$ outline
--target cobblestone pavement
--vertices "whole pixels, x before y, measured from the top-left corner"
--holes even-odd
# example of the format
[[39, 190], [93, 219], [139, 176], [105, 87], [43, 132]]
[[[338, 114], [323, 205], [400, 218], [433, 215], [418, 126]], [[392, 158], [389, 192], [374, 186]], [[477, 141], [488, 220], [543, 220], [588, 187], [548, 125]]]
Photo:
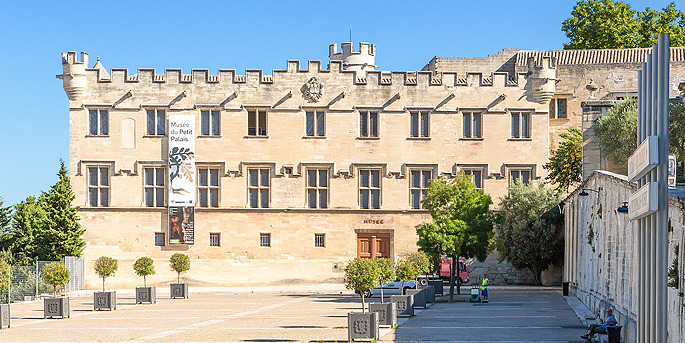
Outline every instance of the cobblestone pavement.
[[[247, 290], [207, 289], [191, 290], [190, 299], [168, 299], [168, 290], [158, 289], [158, 303], [135, 305], [133, 291], [117, 291], [119, 308], [115, 311], [93, 311], [92, 291], [82, 291], [71, 295], [72, 318], [60, 319], [43, 319], [43, 305], [40, 301], [12, 304], [12, 328], [0, 331], [0, 341], [5, 342], [294, 342], [344, 342], [347, 338], [347, 312], [361, 310], [360, 298], [349, 291], [336, 287], [329, 287], [325, 290], [288, 288], [285, 292], [282, 288], [260, 289], [254, 292]], [[443, 342], [465, 341], [474, 342], [576, 342], [583, 331], [581, 324], [560, 295], [560, 289], [548, 290], [521, 288], [506, 288], [499, 290], [493, 287], [490, 304], [468, 304], [466, 294], [459, 297], [460, 303], [437, 303], [412, 318], [398, 320], [401, 326], [394, 331], [390, 329], [381, 329], [382, 342], [412, 342], [416, 341]], [[374, 297], [371, 302], [380, 301]]]

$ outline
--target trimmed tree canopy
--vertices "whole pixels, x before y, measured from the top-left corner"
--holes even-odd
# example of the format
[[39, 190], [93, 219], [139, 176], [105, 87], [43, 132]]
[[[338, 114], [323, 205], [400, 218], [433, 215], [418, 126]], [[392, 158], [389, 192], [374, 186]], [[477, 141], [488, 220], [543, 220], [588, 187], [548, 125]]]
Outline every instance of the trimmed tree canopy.
[[375, 287], [380, 278], [380, 270], [377, 263], [371, 259], [353, 258], [344, 269], [344, 281], [346, 288], [358, 292], [362, 298], [362, 312], [365, 312], [365, 297], [364, 293]]
[[187, 255], [180, 253], [174, 253], [170, 258], [170, 266], [171, 270], [177, 272], [178, 277], [178, 281], [180, 284], [180, 273], [184, 272], [190, 269], [190, 259]]
[[151, 258], [147, 257], [141, 257], [135, 261], [133, 265], [133, 269], [138, 276], [143, 276], [144, 280], [144, 284], [146, 287], [146, 276], [155, 275], [154, 262]]
[[103, 279], [103, 292], [105, 289], [105, 278], [109, 277], [114, 276], [118, 268], [118, 262], [116, 259], [106, 256], [101, 256], [95, 261], [94, 265], [94, 269], [96, 273], [99, 277]]
[[52, 285], [55, 292], [58, 285], [60, 286], [65, 285], [70, 282], [70, 272], [63, 263], [59, 262], [54, 262], [44, 265], [42, 271], [42, 277], [44, 281], [48, 284]]

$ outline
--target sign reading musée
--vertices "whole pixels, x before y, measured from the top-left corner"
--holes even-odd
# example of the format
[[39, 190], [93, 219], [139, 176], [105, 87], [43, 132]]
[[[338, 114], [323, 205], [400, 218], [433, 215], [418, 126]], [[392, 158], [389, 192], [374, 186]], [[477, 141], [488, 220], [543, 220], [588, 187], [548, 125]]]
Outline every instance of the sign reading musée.
[[168, 244], [185, 244], [190, 245], [194, 244], [194, 212], [196, 188], [195, 184], [196, 172], [194, 155], [195, 149], [195, 119], [193, 115], [169, 115], [169, 140], [168, 169], [169, 173], [168, 230]]

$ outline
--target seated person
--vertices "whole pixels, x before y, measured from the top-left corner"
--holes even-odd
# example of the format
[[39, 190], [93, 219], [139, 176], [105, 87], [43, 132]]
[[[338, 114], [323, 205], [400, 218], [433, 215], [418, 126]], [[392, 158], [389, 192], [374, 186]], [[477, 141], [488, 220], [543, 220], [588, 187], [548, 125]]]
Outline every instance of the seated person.
[[607, 311], [607, 317], [606, 322], [600, 325], [598, 324], [593, 324], [588, 327], [588, 332], [586, 335], [582, 335], [581, 338], [585, 339], [590, 340], [595, 334], [600, 333], [602, 334], [607, 333], [606, 328], [609, 326], [617, 325], [619, 323], [613, 315], [613, 311], [610, 307]]

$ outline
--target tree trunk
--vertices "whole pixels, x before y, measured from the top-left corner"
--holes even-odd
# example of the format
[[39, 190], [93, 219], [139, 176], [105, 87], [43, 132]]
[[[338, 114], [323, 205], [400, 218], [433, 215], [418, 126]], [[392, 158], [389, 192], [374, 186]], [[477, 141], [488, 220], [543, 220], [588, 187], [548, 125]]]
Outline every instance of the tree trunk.
[[451, 262], [450, 281], [450, 287], [449, 296], [448, 300], [450, 303], [454, 301], [454, 292], [455, 272], [455, 258], [451, 256], [452, 260]]
[[381, 303], [384, 303], [384, 299], [383, 298], [384, 294], [383, 289], [383, 282], [381, 279], [380, 285], [381, 301]]
[[362, 304], [362, 313], [365, 313], [365, 301], [364, 292], [361, 292]]
[[180, 283], [180, 272], [178, 272], [177, 274], [178, 276], [178, 280], [177, 278], [179, 285]]
[[103, 293], [105, 290], [105, 279], [103, 276], [102, 280], [103, 278]]
[[146, 287], [146, 276], [144, 276], [144, 287]]

